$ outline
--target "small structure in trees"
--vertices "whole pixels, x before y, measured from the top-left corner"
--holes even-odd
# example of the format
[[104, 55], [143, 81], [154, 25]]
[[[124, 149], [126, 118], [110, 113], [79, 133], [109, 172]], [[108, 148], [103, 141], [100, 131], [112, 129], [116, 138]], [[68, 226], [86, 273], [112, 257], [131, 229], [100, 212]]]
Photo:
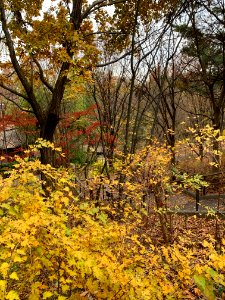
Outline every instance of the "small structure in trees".
[[11, 153], [16, 151], [14, 150], [17, 150], [22, 146], [23, 142], [23, 138], [22, 136], [17, 129], [13, 126], [7, 126], [4, 128], [0, 128], [0, 149], [2, 153], [10, 154]]
[[23, 143], [24, 139], [22, 135], [18, 130], [13, 124], [6, 124], [4, 119], [5, 113], [5, 107], [4, 103], [0, 103], [0, 121], [2, 121], [0, 124], [0, 150], [2, 154], [14, 154], [19, 149], [20, 149]]

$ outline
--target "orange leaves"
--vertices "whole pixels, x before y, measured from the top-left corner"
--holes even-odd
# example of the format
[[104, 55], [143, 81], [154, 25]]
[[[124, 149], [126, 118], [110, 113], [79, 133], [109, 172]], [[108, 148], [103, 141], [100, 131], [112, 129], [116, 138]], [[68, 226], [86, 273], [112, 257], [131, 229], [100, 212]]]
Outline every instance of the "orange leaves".
[[[43, 85], [43, 78], [49, 82], [55, 82], [58, 75], [58, 70], [63, 62], [70, 64], [64, 75], [69, 76], [68, 72], [70, 68], [75, 69], [76, 75], [80, 76], [81, 70], [84, 74], [87, 69], [97, 62], [98, 54], [92, 33], [92, 19], [78, 20], [72, 20], [71, 6], [67, 6], [66, 1], [52, 1], [51, 5], [46, 3], [47, 7], [43, 7], [43, 0], [35, 1], [35, 4], [28, 1], [11, 1], [5, 1], [5, 4], [9, 10], [13, 18], [9, 18], [8, 23], [12, 36], [12, 40], [17, 40], [14, 44], [16, 54], [19, 59], [18, 61], [27, 79], [37, 86]], [[82, 6], [80, 8], [76, 7], [77, 11], [77, 15], [81, 14]], [[39, 67], [34, 63], [33, 59], [39, 62]], [[5, 64], [2, 68], [8, 68]], [[77, 22], [77, 26], [73, 25]], [[85, 2], [82, 1], [85, 7]], [[40, 72], [40, 67], [43, 70]]]
[[[13, 135], [15, 135], [14, 139], [17, 140], [15, 141], [20, 140], [20, 145], [22, 145], [25, 141], [24, 137], [21, 135], [29, 135], [34, 137], [37, 133], [36, 122], [37, 122], [35, 118], [31, 114], [21, 111], [14, 109], [11, 114], [7, 114], [3, 116], [0, 120], [0, 132], [4, 132], [4, 130], [7, 137], [7, 143], [12, 144], [13, 144], [13, 140], [12, 133], [10, 137], [10, 132], [14, 130], [15, 134]], [[17, 132], [15, 131], [18, 130]]]

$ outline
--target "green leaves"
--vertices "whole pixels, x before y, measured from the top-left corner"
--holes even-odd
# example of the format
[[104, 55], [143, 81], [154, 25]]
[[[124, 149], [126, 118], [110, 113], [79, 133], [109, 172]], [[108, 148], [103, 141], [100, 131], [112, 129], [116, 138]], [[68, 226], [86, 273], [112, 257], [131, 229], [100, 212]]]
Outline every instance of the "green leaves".
[[104, 213], [102, 213], [98, 215], [97, 217], [105, 226], [107, 222], [107, 215]]
[[217, 297], [215, 297], [213, 284], [203, 276], [201, 275], [194, 275], [194, 280], [198, 287], [202, 292], [205, 297], [209, 300], [213, 300]]

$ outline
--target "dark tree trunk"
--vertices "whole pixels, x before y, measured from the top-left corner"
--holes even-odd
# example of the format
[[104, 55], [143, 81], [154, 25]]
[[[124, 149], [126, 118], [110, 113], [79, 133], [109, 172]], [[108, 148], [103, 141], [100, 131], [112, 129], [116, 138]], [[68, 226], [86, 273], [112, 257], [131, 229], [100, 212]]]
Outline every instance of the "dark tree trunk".
[[[59, 117], [58, 114], [56, 114], [50, 113], [47, 117], [45, 122], [43, 123], [45, 124], [41, 124], [40, 137], [41, 138], [47, 141], [52, 142], [54, 141], [54, 135], [59, 121]], [[50, 148], [42, 148], [41, 151], [41, 162], [44, 164], [50, 164], [54, 166], [55, 165], [54, 156], [54, 150], [53, 150]]]
[[43, 127], [40, 134], [40, 137], [46, 140], [53, 142], [53, 139], [55, 131], [59, 121], [59, 116], [56, 114], [50, 113], [47, 117], [45, 124], [41, 127]]

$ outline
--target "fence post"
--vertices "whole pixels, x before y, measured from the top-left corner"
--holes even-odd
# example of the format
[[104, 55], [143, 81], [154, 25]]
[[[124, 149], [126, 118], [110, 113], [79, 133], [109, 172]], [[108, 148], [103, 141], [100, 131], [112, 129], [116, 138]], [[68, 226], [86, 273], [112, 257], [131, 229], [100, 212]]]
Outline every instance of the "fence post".
[[200, 193], [200, 192], [197, 188], [196, 191], [196, 211], [198, 211], [199, 207]]
[[[206, 186], [203, 186], [203, 196], [207, 195], [206, 194]], [[206, 176], [203, 176], [203, 180], [206, 181]]]

